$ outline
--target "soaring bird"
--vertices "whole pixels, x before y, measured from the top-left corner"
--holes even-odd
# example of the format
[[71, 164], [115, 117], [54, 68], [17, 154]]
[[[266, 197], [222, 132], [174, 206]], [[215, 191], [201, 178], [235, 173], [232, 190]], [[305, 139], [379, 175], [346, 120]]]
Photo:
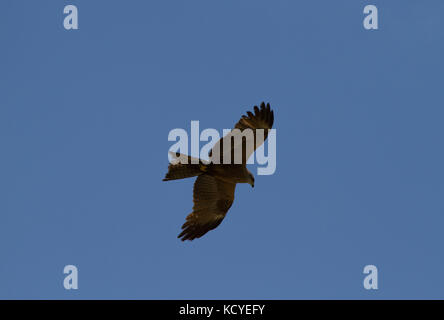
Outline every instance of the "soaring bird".
[[[234, 129], [215, 144], [209, 154], [209, 161], [194, 158], [176, 152], [176, 161], [169, 163], [168, 171], [163, 181], [180, 179], [197, 176], [193, 189], [193, 211], [186, 217], [186, 221], [182, 226], [182, 231], [178, 236], [182, 241], [200, 238], [209, 231], [216, 228], [222, 221], [233, 203], [236, 183], [247, 183], [254, 187], [254, 175], [246, 168], [247, 160], [251, 155], [266, 139], [274, 121], [274, 115], [269, 103], [262, 102], [259, 108], [254, 105], [254, 113], [249, 111], [236, 124]], [[224, 152], [229, 151], [227, 162], [224, 158]], [[235, 136], [240, 136], [237, 145]]]

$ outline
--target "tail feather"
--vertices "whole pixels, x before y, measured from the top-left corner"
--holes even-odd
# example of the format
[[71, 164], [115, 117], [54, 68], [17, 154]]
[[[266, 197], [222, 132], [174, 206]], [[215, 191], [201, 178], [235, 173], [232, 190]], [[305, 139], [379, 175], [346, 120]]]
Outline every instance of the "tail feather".
[[197, 176], [205, 172], [208, 168], [208, 164], [201, 160], [193, 157], [177, 153], [171, 153], [173, 159], [168, 167], [168, 171], [163, 181], [167, 181], [171, 180], [182, 179]]

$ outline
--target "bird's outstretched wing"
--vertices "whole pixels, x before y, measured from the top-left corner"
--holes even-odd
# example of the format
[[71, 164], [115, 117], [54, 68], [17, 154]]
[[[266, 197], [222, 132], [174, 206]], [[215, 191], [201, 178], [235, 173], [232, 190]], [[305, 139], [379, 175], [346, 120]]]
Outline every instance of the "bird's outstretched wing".
[[270, 104], [262, 102], [259, 108], [254, 105], [254, 113], [249, 111], [237, 122], [234, 129], [228, 134], [219, 140], [214, 146], [210, 152], [210, 160], [214, 163], [228, 163], [222, 159], [224, 159], [224, 150], [230, 150], [231, 154], [231, 160], [229, 155], [225, 156], [231, 161], [230, 164], [246, 164], [248, 159], [257, 148], [261, 146], [268, 136], [269, 131], [272, 127], [274, 120], [274, 116], [273, 112], [270, 108]]
[[193, 193], [193, 202], [194, 200], [193, 212], [186, 217], [186, 221], [182, 227], [182, 231], [178, 236], [182, 241], [187, 240], [192, 240], [201, 237], [209, 231], [215, 228], [221, 223], [232, 204], [234, 199], [235, 184], [225, 182], [212, 176], [205, 174], [198, 176], [194, 184]]

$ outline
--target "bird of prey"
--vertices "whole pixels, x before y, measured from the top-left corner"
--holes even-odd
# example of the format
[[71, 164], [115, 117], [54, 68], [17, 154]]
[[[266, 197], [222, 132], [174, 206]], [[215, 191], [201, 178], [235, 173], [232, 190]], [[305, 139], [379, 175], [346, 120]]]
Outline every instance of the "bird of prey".
[[[251, 155], [266, 139], [274, 121], [274, 115], [269, 103], [262, 102], [259, 108], [254, 105], [254, 113], [249, 111], [236, 124], [234, 129], [227, 135], [219, 140], [213, 147], [209, 154], [209, 162], [178, 153], [175, 154], [176, 160], [168, 165], [168, 171], [163, 181], [180, 179], [197, 176], [193, 190], [193, 200], [194, 204], [192, 213], [187, 216], [181, 232], [178, 236], [182, 241], [199, 238], [220, 224], [233, 203], [236, 183], [247, 183], [254, 187], [254, 175], [246, 168], [247, 160]], [[232, 137], [241, 134], [241, 144], [235, 144], [235, 139]], [[229, 151], [230, 161], [224, 161], [224, 150]], [[234, 159], [239, 149], [242, 157], [238, 156], [238, 162]], [[249, 130], [252, 134], [243, 136]]]

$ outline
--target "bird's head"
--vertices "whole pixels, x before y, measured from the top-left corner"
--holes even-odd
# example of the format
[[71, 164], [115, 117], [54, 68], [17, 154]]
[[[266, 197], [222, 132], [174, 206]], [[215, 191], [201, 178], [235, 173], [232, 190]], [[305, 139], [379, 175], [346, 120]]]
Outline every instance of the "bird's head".
[[249, 170], [248, 173], [248, 182], [254, 189], [254, 184], [255, 180], [254, 176]]

